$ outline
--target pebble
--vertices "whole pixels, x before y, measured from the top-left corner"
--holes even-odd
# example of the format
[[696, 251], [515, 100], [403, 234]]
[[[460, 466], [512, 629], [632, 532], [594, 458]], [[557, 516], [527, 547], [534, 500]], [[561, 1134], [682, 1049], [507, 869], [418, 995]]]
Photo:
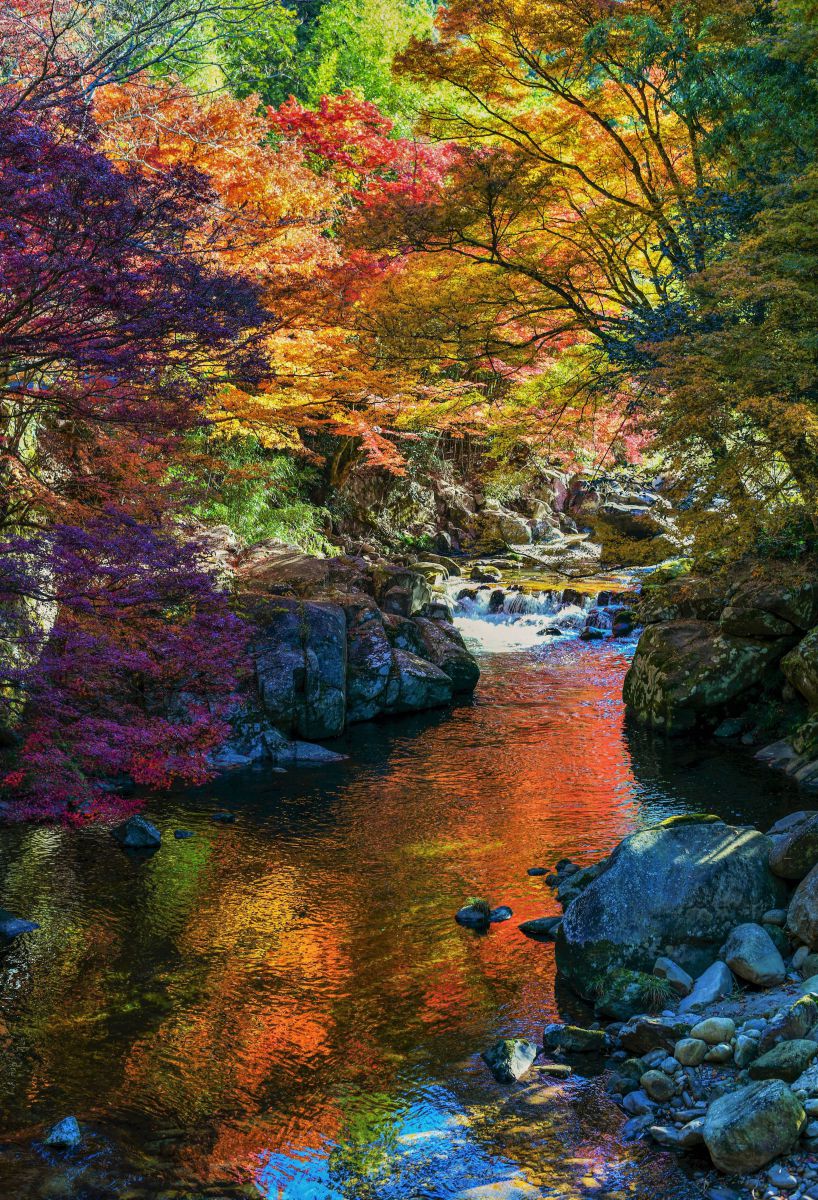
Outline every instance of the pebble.
[[539, 866], [529, 867], [526, 873], [530, 876], [544, 876], [549, 874], [548, 868]]
[[174, 837], [178, 840], [183, 840], [191, 838], [195, 836], [194, 831], [183, 829], [174, 830]]
[[784, 1167], [779, 1165], [775, 1165], [766, 1173], [769, 1180], [775, 1187], [782, 1188], [786, 1190], [792, 1190], [798, 1186], [798, 1180]]
[[224, 811], [218, 811], [211, 814], [211, 818], [214, 822], [223, 823], [233, 823], [237, 820], [235, 814]]

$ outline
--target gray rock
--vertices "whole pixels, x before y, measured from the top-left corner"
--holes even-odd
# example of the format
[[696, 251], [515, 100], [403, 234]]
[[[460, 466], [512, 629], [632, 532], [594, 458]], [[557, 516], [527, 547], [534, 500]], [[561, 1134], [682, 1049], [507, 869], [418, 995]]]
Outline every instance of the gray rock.
[[719, 1043], [709, 1049], [705, 1057], [705, 1062], [720, 1065], [733, 1062], [733, 1051], [732, 1046], [728, 1043]]
[[640, 1015], [627, 1022], [620, 1030], [619, 1039], [623, 1047], [632, 1054], [643, 1056], [653, 1050], [660, 1049], [666, 1052], [672, 1051], [679, 1039], [688, 1035], [692, 1021], [673, 1017], [653, 1017]]
[[650, 625], [643, 633], [624, 683], [623, 695], [628, 708], [640, 722], [673, 734], [688, 731], [701, 722], [718, 723], [733, 700], [758, 684], [788, 647], [787, 641], [738, 638], [722, 632], [715, 623], [693, 620]]
[[731, 1018], [721, 1017], [710, 1017], [696, 1023], [690, 1031], [690, 1037], [700, 1039], [710, 1046], [716, 1045], [725, 1041], [729, 1042], [735, 1034], [735, 1023]]
[[39, 929], [40, 925], [35, 922], [15, 916], [6, 909], [0, 908], [0, 938], [10, 941], [23, 934]]
[[653, 972], [658, 978], [665, 979], [677, 994], [683, 997], [689, 994], [693, 987], [693, 980], [690, 975], [669, 958], [659, 957], [654, 965]]
[[654, 1110], [655, 1106], [645, 1091], [638, 1089], [627, 1094], [622, 1101], [622, 1108], [631, 1115], [638, 1116], [652, 1114]]
[[[605, 867], [568, 906], [556, 943], [557, 964], [564, 977], [580, 994], [590, 998], [595, 980], [617, 967], [651, 971], [658, 957], [668, 957], [691, 974], [709, 965], [735, 924], [736, 911], [758, 918], [782, 899], [786, 886], [768, 870], [770, 841], [753, 829], [729, 827], [716, 818], [674, 818], [628, 836], [614, 849]], [[710, 1002], [701, 994], [684, 998], [679, 1011], [689, 1011], [695, 1004]]]
[[729, 936], [721, 952], [721, 957], [734, 974], [746, 981], [761, 987], [771, 987], [782, 983], [786, 976], [786, 968], [782, 957], [769, 935], [759, 924], [746, 923], [736, 927]]
[[799, 940], [813, 949], [818, 949], [818, 866], [815, 866], [799, 884], [789, 905], [787, 921], [787, 928]]
[[526, 936], [534, 940], [545, 941], [554, 941], [558, 930], [562, 922], [562, 917], [544, 917], [531, 919], [520, 924], [519, 929]]
[[790, 684], [804, 697], [811, 708], [818, 707], [818, 628], [811, 630], [794, 649], [789, 652], [781, 662], [781, 669]]
[[451, 681], [452, 691], [456, 694], [473, 692], [480, 678], [480, 670], [476, 660], [466, 646], [458, 630], [451, 623], [419, 617], [415, 617], [414, 622], [420, 633], [423, 647], [422, 655], [440, 669]]
[[336, 737], [342, 733], [346, 718], [347, 624], [344, 609], [337, 605], [277, 597], [268, 607], [264, 629], [255, 640], [252, 649], [259, 697], [264, 710], [272, 724], [289, 734], [296, 734], [307, 740]]
[[531, 1067], [538, 1053], [538, 1049], [535, 1044], [521, 1039], [505, 1039], [498, 1042], [481, 1055], [497, 1081], [503, 1083], [512, 1083], [521, 1078]]
[[791, 1150], [805, 1123], [805, 1111], [790, 1088], [779, 1079], [752, 1083], [748, 1086], [726, 1094], [711, 1103], [706, 1113], [702, 1129], [703, 1138], [715, 1166], [726, 1173], [746, 1174], [764, 1166], [775, 1158]]
[[157, 827], [140, 815], [136, 815], [129, 818], [114, 828], [111, 832], [115, 840], [124, 847], [132, 849], [157, 849], [161, 844], [161, 833]]
[[770, 1182], [773, 1186], [787, 1190], [795, 1189], [798, 1185], [798, 1180], [784, 1167], [780, 1165], [776, 1165], [768, 1171], [767, 1176]]
[[778, 1012], [763, 1031], [760, 1041], [760, 1049], [762, 1053], [781, 1041], [805, 1039], [818, 1021], [818, 1005], [811, 996], [804, 996], [788, 1007]]
[[774, 843], [770, 858], [770, 865], [773, 872], [783, 878], [795, 881], [801, 881], [818, 862], [818, 812], [812, 810], [793, 814], [783, 822], [778, 823], [767, 833]]
[[732, 974], [726, 964], [720, 961], [715, 961], [695, 982], [693, 991], [679, 1005], [679, 1014], [694, 1012], [708, 1007], [720, 999], [731, 994], [735, 988], [735, 982]]
[[75, 1117], [69, 1116], [56, 1123], [47, 1133], [44, 1139], [44, 1145], [56, 1148], [74, 1148], [81, 1142], [82, 1136], [79, 1124]]
[[561, 1050], [569, 1054], [595, 1053], [600, 1054], [604, 1051], [607, 1040], [605, 1032], [600, 1029], [588, 1029], [577, 1026], [554, 1024], [545, 1028], [543, 1036], [543, 1047], [545, 1051]]
[[[808, 1067], [803, 1074], [798, 1076], [793, 1085], [793, 1092], [804, 1092], [805, 1096], [812, 1097], [818, 1097], [818, 1063], [816, 1066]], [[805, 1105], [807, 1111], [810, 1116], [818, 1116], [818, 1098], [814, 1104], [813, 1109], [810, 1108], [810, 1101]]]
[[469, 928], [486, 931], [491, 923], [491, 910], [485, 902], [478, 902], [465, 905], [458, 910], [455, 915], [455, 921], [459, 924]]
[[507, 906], [499, 906], [491, 910], [490, 919], [490, 923], [502, 923], [512, 918], [513, 912], [511, 908]]
[[640, 1079], [640, 1085], [650, 1098], [660, 1103], [666, 1103], [676, 1092], [676, 1085], [673, 1079], [658, 1069], [647, 1071]]
[[795, 1039], [780, 1042], [751, 1063], [749, 1067], [749, 1074], [752, 1079], [762, 1080], [769, 1079], [780, 1079], [792, 1083], [802, 1075], [818, 1054], [818, 1043], [807, 1039]]
[[677, 1042], [674, 1051], [675, 1058], [683, 1067], [697, 1067], [703, 1062], [708, 1052], [708, 1044], [699, 1038], [686, 1037]]
[[787, 910], [784, 908], [770, 910], [762, 916], [762, 924], [783, 927], [786, 925], [787, 915]]
[[736, 1066], [740, 1069], [745, 1069], [759, 1054], [758, 1040], [740, 1033], [736, 1038], [734, 1050], [734, 1059]]

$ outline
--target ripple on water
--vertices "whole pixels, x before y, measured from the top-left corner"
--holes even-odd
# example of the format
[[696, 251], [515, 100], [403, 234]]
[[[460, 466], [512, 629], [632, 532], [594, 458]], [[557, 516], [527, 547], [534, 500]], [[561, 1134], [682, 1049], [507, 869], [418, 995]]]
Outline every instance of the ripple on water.
[[[742, 758], [708, 747], [674, 747], [625, 730], [620, 695], [628, 647], [539, 639], [535, 647], [510, 646], [482, 655], [483, 677], [476, 700], [446, 713], [354, 728], [339, 746], [350, 758], [334, 767], [277, 774], [249, 772], [146, 808], [167, 836], [152, 858], [127, 858], [103, 829], [11, 828], [0, 832], [1, 904], [39, 922], [42, 929], [15, 942], [0, 962], [0, 1010], [12, 1033], [0, 1057], [0, 1081], [7, 1152], [0, 1159], [0, 1194], [18, 1196], [145, 1196], [204, 1179], [226, 1196], [226, 1181], [256, 1177], [269, 1196], [289, 1200], [512, 1200], [513, 1196], [686, 1198], [689, 1186], [667, 1157], [620, 1144], [618, 1114], [593, 1078], [558, 1087], [537, 1080], [506, 1090], [487, 1077], [478, 1053], [499, 1035], [539, 1036], [543, 1024], [557, 1014], [552, 947], [523, 938], [518, 922], [558, 911], [544, 880], [525, 871], [566, 856], [585, 862], [598, 858], [631, 829], [671, 813], [714, 809], [727, 818], [769, 820], [795, 806], [789, 786]], [[51, 1160], [30, 1140], [30, 1130], [75, 1113], [89, 1132], [77, 1159]], [[512, 907], [516, 918], [479, 937], [456, 926], [451, 916], [466, 897], [479, 894]], [[210, 815], [223, 807], [237, 814], [235, 824], [215, 824]], [[195, 834], [175, 841], [176, 827]]]

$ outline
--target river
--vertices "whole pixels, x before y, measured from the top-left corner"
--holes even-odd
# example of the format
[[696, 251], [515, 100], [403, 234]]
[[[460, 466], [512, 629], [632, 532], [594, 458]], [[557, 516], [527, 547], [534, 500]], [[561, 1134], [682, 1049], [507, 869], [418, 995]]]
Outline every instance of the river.
[[[246, 772], [146, 809], [164, 831], [163, 847], [150, 858], [128, 858], [102, 828], [11, 827], [0, 831], [3, 906], [39, 922], [42, 929], [13, 943], [0, 961], [0, 1013], [8, 1029], [0, 1057], [3, 1132], [0, 1195], [43, 1200], [94, 1200], [238, 1195], [249, 1180], [273, 1200], [512, 1200], [532, 1197], [686, 1200], [696, 1192], [671, 1157], [620, 1141], [621, 1118], [594, 1075], [554, 1086], [539, 1078], [507, 1089], [492, 1082], [478, 1054], [501, 1035], [537, 1036], [557, 1013], [552, 946], [530, 942], [516, 928], [520, 920], [559, 911], [545, 881], [525, 871], [566, 857], [591, 863], [630, 830], [672, 814], [705, 810], [763, 826], [798, 805], [792, 786], [740, 754], [705, 745], [672, 746], [626, 730], [620, 696], [629, 644], [542, 637], [543, 616], [463, 614], [463, 630], [479, 640], [483, 675], [474, 701], [443, 714], [354, 727], [340, 746], [349, 760], [332, 768]], [[452, 913], [472, 894], [512, 907], [515, 918], [480, 936], [456, 926]], [[83, 1123], [83, 1144], [68, 1154], [45, 1150], [35, 1130], [70, 1114]], [[222, 808], [236, 815], [232, 824], [212, 820]], [[176, 828], [196, 835], [177, 841]]]

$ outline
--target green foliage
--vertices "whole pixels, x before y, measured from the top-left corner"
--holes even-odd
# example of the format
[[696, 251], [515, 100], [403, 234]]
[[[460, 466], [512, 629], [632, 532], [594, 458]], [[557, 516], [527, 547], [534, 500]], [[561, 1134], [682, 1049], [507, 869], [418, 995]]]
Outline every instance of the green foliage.
[[273, 537], [314, 553], [331, 552], [335, 550], [323, 532], [328, 516], [327, 510], [313, 503], [309, 497], [318, 482], [319, 471], [286, 454], [265, 450], [254, 437], [231, 439], [208, 450], [216, 456], [207, 481], [207, 498], [194, 509], [195, 515], [209, 525], [225, 524], [250, 545]]
[[395, 56], [406, 48], [411, 37], [431, 34], [435, 6], [434, 0], [328, 0], [322, 6], [314, 27], [308, 50], [312, 58], [308, 99], [315, 103], [323, 95], [355, 90], [374, 103], [406, 129], [420, 108], [426, 94], [418, 85], [394, 76], [392, 66]]

